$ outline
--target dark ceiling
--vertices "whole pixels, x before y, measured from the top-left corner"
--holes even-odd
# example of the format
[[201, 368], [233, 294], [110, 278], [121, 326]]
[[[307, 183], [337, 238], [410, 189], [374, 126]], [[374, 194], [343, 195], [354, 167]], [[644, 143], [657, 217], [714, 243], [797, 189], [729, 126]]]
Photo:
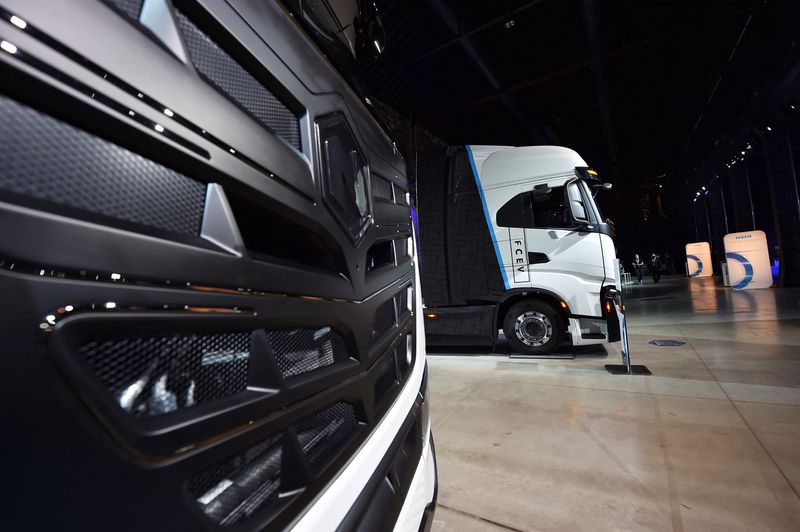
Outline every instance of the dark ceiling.
[[534, 144], [558, 144], [573, 147], [592, 165], [620, 183], [631, 183], [667, 173], [669, 182], [686, 181], [689, 172], [731, 135], [748, 112], [752, 121], [754, 101], [765, 98], [797, 61], [797, 42], [800, 30], [800, 2], [785, 0], [556, 0], [469, 2], [453, 0], [375, 0], [387, 33], [385, 56], [365, 71], [370, 93], [448, 143], [529, 145]]

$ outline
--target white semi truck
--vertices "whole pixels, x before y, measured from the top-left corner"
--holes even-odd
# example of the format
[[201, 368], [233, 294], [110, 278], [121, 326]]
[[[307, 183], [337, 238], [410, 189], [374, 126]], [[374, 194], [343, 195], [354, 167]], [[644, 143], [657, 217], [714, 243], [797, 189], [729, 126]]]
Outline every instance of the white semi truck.
[[418, 162], [418, 197], [421, 267], [428, 344], [495, 345], [501, 328], [514, 351], [526, 354], [551, 354], [566, 340], [577, 346], [619, 341], [622, 335], [619, 311], [622, 304], [612, 225], [605, 220], [593, 198], [598, 190], [609, 188], [574, 150], [556, 146], [513, 147], [472, 145], [421, 153]]

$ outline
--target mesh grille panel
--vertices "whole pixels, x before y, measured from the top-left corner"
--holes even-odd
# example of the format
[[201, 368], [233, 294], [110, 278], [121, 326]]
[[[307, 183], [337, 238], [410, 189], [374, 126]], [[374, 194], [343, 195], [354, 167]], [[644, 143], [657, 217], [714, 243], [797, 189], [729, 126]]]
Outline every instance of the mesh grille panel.
[[143, 3], [143, 0], [106, 0], [106, 2], [114, 6], [122, 12], [129, 18], [135, 21], [138, 21], [141, 11]]
[[341, 402], [335, 404], [308, 417], [295, 425], [296, 434], [303, 453], [308, 461], [314, 474], [319, 475], [340, 453], [357, 433], [358, 423], [353, 405]]
[[268, 330], [267, 336], [283, 378], [306, 373], [347, 360], [349, 356], [347, 347], [343, 337], [328, 326], [316, 329]]
[[282, 449], [279, 435], [250, 448], [227, 461], [216, 464], [192, 478], [189, 484], [189, 490], [203, 511], [210, 519], [223, 526], [229, 526], [241, 522], [255, 513], [277, 498], [279, 493]]
[[3, 162], [0, 171], [0, 189], [156, 228], [192, 235], [199, 234], [205, 199], [205, 185], [113, 144], [0, 95], [0, 158]]
[[387, 180], [373, 174], [371, 176], [371, 188], [373, 197], [383, 199], [389, 201], [393, 201], [392, 188], [392, 184]]
[[374, 316], [371, 331], [371, 335], [373, 339], [375, 339], [381, 336], [390, 328], [395, 324], [394, 300], [390, 299], [378, 307]]
[[142, 417], [155, 416], [238, 393], [246, 389], [249, 365], [250, 333], [223, 333], [199, 335], [146, 336], [94, 341], [82, 345], [78, 350], [110, 392], [119, 406], [133, 415]]
[[182, 13], [176, 10], [176, 21], [185, 41], [188, 51], [197, 70], [219, 90], [246, 110], [256, 119], [300, 151], [299, 121], [293, 113], [258, 81], [196, 26]]

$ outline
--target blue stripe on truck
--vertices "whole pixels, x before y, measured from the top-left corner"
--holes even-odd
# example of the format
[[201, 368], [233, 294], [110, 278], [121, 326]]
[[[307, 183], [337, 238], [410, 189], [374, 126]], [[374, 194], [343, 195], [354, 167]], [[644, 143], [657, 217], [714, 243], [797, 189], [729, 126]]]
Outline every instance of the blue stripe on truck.
[[480, 196], [485, 217], [490, 233], [496, 256], [500, 270], [504, 283], [506, 289], [510, 289], [510, 285], [507, 276], [495, 232], [482, 187], [472, 151], [468, 144], [466, 148], [478, 191]]

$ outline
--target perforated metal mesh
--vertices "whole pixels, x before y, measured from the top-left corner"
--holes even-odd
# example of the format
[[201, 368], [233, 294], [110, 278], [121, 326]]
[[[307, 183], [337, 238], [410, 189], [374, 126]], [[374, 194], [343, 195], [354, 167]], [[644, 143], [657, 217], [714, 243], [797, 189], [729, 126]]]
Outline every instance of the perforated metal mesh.
[[283, 330], [267, 330], [267, 336], [281, 374], [285, 378], [306, 373], [344, 361], [349, 358], [346, 342], [340, 334], [329, 327]]
[[129, 18], [137, 22], [139, 18], [144, 0], [104, 0], [109, 4], [116, 7], [118, 9]]
[[200, 335], [138, 336], [90, 341], [79, 347], [78, 351], [113, 396], [116, 403], [124, 410], [135, 416], [146, 417], [160, 415], [244, 391], [247, 385], [250, 351], [250, 333], [238, 332]]
[[294, 426], [300, 446], [315, 476], [323, 472], [327, 467], [342, 451], [356, 434], [358, 429], [358, 423], [354, 406], [348, 403], [338, 402], [306, 418]]
[[278, 435], [249, 448], [243, 452], [224, 462], [218, 463], [195, 476], [189, 483], [189, 490], [204, 513], [217, 524], [228, 526], [242, 522], [266, 506], [277, 498], [281, 482], [281, 457], [282, 453], [281, 436]]
[[182, 13], [176, 10], [176, 22], [183, 36], [191, 58], [197, 70], [220, 91], [247, 111], [265, 126], [300, 151], [299, 120], [282, 102], [223, 50]]
[[381, 336], [390, 328], [395, 324], [395, 319], [394, 300], [390, 299], [378, 307], [374, 316], [371, 328], [371, 335], [373, 339], [379, 338]]
[[0, 161], [0, 189], [160, 229], [194, 235], [199, 233], [205, 199], [205, 185], [118, 146], [0, 95]]
[[387, 180], [373, 174], [371, 176], [371, 188], [373, 197], [383, 199], [389, 201], [393, 201], [392, 188], [392, 184]]

